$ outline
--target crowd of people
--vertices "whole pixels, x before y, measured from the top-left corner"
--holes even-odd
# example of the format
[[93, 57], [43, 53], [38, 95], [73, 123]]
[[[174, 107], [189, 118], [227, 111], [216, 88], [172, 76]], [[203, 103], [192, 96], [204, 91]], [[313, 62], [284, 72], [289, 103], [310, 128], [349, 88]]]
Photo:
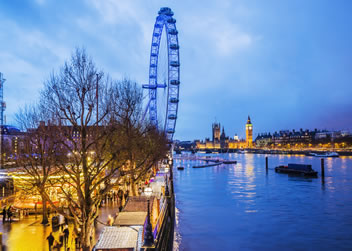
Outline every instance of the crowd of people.
[[68, 225], [67, 224], [58, 230], [57, 236], [59, 238], [55, 238], [52, 231], [47, 238], [48, 241], [49, 251], [61, 250], [61, 248], [65, 248], [63, 249], [69, 251], [71, 246], [72, 248], [73, 246], [77, 249], [81, 248], [80, 247], [79, 239], [77, 237], [74, 232], [72, 232], [71, 237], [71, 243], [69, 243], [69, 239], [70, 233]]
[[12, 222], [13, 212], [13, 210], [11, 206], [7, 207], [4, 207], [1, 214], [3, 215], [3, 222], [5, 222], [6, 220], [7, 217], [7, 221], [11, 222]]

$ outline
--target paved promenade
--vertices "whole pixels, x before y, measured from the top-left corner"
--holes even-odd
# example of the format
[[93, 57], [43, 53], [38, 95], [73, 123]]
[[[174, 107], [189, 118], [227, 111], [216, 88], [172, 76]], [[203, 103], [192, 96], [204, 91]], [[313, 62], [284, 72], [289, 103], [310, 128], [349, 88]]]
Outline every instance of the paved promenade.
[[[4, 250], [9, 251], [36, 251], [41, 250], [45, 251], [49, 250], [48, 247], [47, 237], [52, 230], [51, 224], [47, 226], [40, 225], [41, 219], [41, 215], [35, 216], [36, 215], [31, 215], [23, 218], [19, 221], [7, 222], [2, 222], [2, 216], [0, 216], [0, 230], [3, 234], [3, 244]], [[99, 222], [106, 223], [108, 218], [108, 214], [112, 215], [116, 214], [117, 206], [116, 201], [104, 206], [100, 209]], [[68, 246], [70, 250], [74, 250], [74, 241], [72, 237], [72, 226], [69, 226], [70, 236], [69, 234]], [[95, 240], [96, 242], [101, 231], [104, 226], [100, 223], [97, 224]], [[60, 231], [53, 232], [55, 240], [59, 240]], [[61, 250], [65, 250], [62, 247]], [[50, 219], [51, 222], [51, 216]]]

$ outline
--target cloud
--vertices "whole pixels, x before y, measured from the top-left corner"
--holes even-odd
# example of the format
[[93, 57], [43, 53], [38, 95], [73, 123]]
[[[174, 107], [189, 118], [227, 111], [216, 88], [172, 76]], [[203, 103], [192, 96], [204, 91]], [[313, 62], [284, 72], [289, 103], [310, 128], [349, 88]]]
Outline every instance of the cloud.
[[0, 28], [5, 26], [7, 31], [6, 38], [0, 36], [7, 43], [1, 43], [0, 48], [4, 49], [9, 53], [20, 55], [20, 57], [25, 58], [29, 61], [39, 63], [52, 63], [53, 58], [57, 59], [58, 61], [62, 61], [66, 58], [70, 51], [58, 41], [56, 37], [51, 37], [46, 33], [36, 28], [29, 29], [23, 28], [18, 25], [14, 22], [6, 20], [1, 20]]
[[[310, 114], [313, 109], [316, 113], [325, 113], [326, 107], [331, 107], [332, 112], [338, 105], [350, 108], [350, 64], [346, 55], [350, 54], [351, 37], [348, 32], [339, 33], [338, 30], [347, 30], [351, 21], [346, 10], [337, 8], [334, 13], [341, 10], [345, 16], [343, 22], [333, 19], [328, 22], [324, 15], [317, 15], [319, 10], [314, 9], [313, 16], [310, 8], [299, 15], [291, 10], [287, 4], [280, 6], [270, 3], [223, 0], [219, 1], [203, 1], [201, 5], [195, 1], [168, 1], [167, 3], [175, 13], [179, 33], [181, 74], [180, 99], [180, 112], [177, 124], [177, 137], [202, 138], [209, 133], [208, 125], [216, 117], [234, 132], [243, 130], [242, 120], [250, 113], [260, 126], [272, 131], [289, 125], [296, 127], [292, 122], [297, 120], [297, 125], [312, 120]], [[33, 100], [50, 72], [57, 69], [70, 55], [75, 46], [84, 46], [98, 66], [115, 78], [125, 76], [144, 84], [148, 78], [150, 47], [153, 27], [158, 10], [167, 2], [159, 0], [146, 1], [140, 0], [93, 0], [73, 1], [64, 3], [45, 0], [34, 0], [20, 5], [7, 1], [0, 4], [3, 10], [0, 15], [0, 70], [7, 80], [5, 84], [5, 99], [8, 104], [7, 114], [9, 114], [23, 102]], [[189, 132], [189, 123], [198, 130]], [[297, 26], [296, 20], [309, 25]], [[282, 122], [274, 118], [281, 113]]]
[[103, 0], [105, 1], [97, 0], [87, 0], [87, 2], [93, 6], [98, 12], [102, 18], [105, 23], [110, 24], [119, 24], [127, 22], [136, 22], [140, 17], [139, 13], [141, 12], [139, 5], [135, 4], [135, 1], [111, 0]]
[[19, 107], [27, 103], [35, 101], [39, 95], [39, 90], [42, 88], [44, 80], [47, 78], [51, 71], [64, 62], [71, 50], [62, 45], [55, 37], [51, 37], [45, 32], [35, 28], [30, 29], [22, 27], [12, 21], [2, 19], [0, 22], [0, 29], [8, 31], [0, 35], [0, 70], [4, 75], [7, 80], [4, 86], [4, 99], [7, 104], [6, 115], [7, 113], [9, 123], [13, 123], [14, 115]]
[[218, 30], [214, 32], [213, 37], [214, 37], [216, 42], [216, 46], [218, 50], [221, 55], [230, 55], [242, 49], [245, 49], [249, 47], [253, 42], [253, 41], [252, 37], [248, 34], [240, 31], [232, 27], [229, 27], [222, 30]]
[[35, 0], [35, 2], [39, 5], [44, 5], [46, 2], [46, 0]]
[[244, 31], [239, 25], [233, 22], [229, 19], [225, 17], [217, 16], [212, 17], [204, 18], [198, 16], [196, 17], [192, 17], [188, 22], [186, 29], [187, 36], [194, 37], [193, 33], [198, 37], [197, 41], [196, 46], [204, 47], [208, 47], [208, 52], [211, 47], [215, 49], [214, 53], [221, 56], [231, 56], [236, 53], [240, 52], [247, 49], [251, 47], [255, 41], [254, 36], [248, 32]]

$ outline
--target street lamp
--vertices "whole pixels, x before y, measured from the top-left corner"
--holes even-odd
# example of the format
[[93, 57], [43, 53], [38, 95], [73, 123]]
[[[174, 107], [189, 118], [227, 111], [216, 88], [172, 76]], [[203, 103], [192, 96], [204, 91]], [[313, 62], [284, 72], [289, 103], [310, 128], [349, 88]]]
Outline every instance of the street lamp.
[[147, 197], [147, 222], [144, 233], [144, 242], [143, 247], [145, 248], [150, 247], [154, 247], [154, 239], [152, 231], [152, 226], [150, 220], [150, 197], [152, 194], [152, 189], [151, 187], [147, 187], [144, 189], [144, 193]]

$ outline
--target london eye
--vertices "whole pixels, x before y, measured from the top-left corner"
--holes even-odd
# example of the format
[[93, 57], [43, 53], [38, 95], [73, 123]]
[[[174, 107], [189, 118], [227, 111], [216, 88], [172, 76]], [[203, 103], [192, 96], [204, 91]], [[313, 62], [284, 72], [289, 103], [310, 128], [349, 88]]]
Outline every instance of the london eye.
[[178, 112], [179, 96], [180, 74], [179, 48], [178, 37], [178, 32], [176, 28], [176, 21], [173, 17], [174, 14], [170, 8], [165, 7], [160, 9], [154, 25], [151, 47], [149, 70], [149, 83], [143, 86], [144, 89], [148, 90], [148, 99], [144, 116], [148, 113], [150, 121], [160, 130], [163, 130], [167, 136], [170, 143], [172, 141], [175, 129]]

